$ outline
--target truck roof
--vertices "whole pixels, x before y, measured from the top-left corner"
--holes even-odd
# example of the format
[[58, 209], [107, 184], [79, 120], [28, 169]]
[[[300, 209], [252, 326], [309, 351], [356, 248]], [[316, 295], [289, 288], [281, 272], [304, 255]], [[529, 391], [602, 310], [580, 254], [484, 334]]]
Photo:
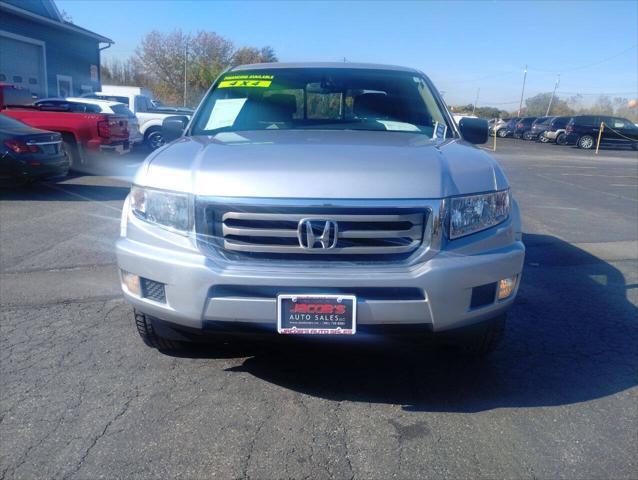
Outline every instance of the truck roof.
[[50, 98], [38, 99], [37, 102], [48, 101], [61, 101], [61, 100], [70, 102], [83, 103], [101, 106], [106, 106], [111, 107], [117, 105], [125, 105], [124, 103], [107, 100], [82, 97], [66, 97], [62, 98], [58, 97], [52, 97]]
[[415, 73], [421, 73], [413, 68], [393, 65], [389, 65], [368, 63], [330, 62], [275, 62], [273, 63], [261, 63], [241, 65], [232, 68], [228, 71], [238, 71], [258, 69], [272, 69], [295, 68], [330, 68], [353, 69], [386, 70], [410, 72]]
[[151, 92], [147, 89], [143, 87], [133, 86], [109, 85], [102, 85], [100, 91], [95, 93], [113, 94], [128, 95], [144, 95], [152, 97]]

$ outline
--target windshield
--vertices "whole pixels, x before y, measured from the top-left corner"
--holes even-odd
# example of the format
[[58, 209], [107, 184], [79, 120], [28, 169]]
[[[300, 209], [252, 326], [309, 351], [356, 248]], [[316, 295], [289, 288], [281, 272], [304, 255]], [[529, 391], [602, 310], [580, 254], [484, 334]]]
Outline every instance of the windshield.
[[275, 129], [318, 129], [341, 130], [347, 129], [410, 132], [433, 136], [437, 127], [440, 136], [453, 136], [442, 111], [424, 78], [411, 72], [356, 69], [293, 68], [227, 72], [206, 99], [194, 123], [192, 135], [209, 135], [221, 131], [237, 131]]
[[129, 117], [130, 118], [135, 118], [134, 114], [126, 105], [122, 104], [118, 104], [114, 105], [111, 105], [111, 110], [116, 114]]

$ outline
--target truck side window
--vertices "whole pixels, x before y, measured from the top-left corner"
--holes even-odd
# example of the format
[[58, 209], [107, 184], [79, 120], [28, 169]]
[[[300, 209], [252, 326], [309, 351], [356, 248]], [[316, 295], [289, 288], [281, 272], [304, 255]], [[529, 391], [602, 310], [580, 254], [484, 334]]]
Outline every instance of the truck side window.
[[141, 96], [141, 95], [135, 97], [136, 109], [136, 111], [141, 112], [148, 112], [152, 110], [152, 104], [151, 106], [149, 99], [145, 96]]

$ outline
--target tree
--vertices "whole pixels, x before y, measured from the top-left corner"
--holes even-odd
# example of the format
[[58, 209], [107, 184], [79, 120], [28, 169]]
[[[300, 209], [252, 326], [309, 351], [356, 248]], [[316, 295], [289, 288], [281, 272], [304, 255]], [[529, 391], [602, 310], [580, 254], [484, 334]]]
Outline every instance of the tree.
[[614, 109], [615, 115], [625, 118], [629, 119], [634, 122], [638, 122], [638, 108], [634, 107], [631, 107], [629, 103], [630, 101], [629, 99], [622, 97], [617, 97], [613, 99]]
[[148, 85], [149, 82], [131, 59], [126, 59], [122, 60], [118, 59], [104, 59], [101, 68], [101, 78], [103, 84], [120, 85]]
[[153, 30], [145, 36], [136, 50], [134, 61], [138, 69], [148, 74], [150, 80], [154, 85], [155, 94], [170, 103], [184, 102], [183, 92], [186, 57], [186, 50], [188, 43], [188, 37], [180, 29], [168, 34]]
[[509, 116], [508, 112], [499, 109], [494, 107], [484, 106], [474, 108], [473, 104], [466, 104], [468, 105], [450, 106], [451, 113], [467, 114], [471, 114], [474, 110], [474, 115], [481, 118], [491, 119], [494, 118], [505, 118]]
[[614, 115], [614, 107], [611, 99], [606, 95], [600, 95], [596, 100], [593, 106], [589, 109], [590, 113], [608, 115]]
[[547, 110], [551, 97], [551, 92], [547, 92], [545, 93], [540, 93], [536, 95], [525, 100], [526, 108], [526, 115], [531, 116], [544, 116]]
[[551, 99], [551, 108], [549, 115], [559, 116], [566, 115], [570, 115], [574, 113], [567, 103], [555, 94], [552, 101], [552, 92], [544, 92], [536, 95], [525, 100], [526, 108], [525, 114], [529, 116], [545, 116]]
[[[222, 71], [229, 66], [249, 63], [278, 61], [274, 50], [268, 46], [261, 48], [245, 47], [235, 50], [233, 42], [213, 32], [199, 31], [194, 35], [186, 34], [179, 29], [169, 33], [153, 31], [144, 36], [131, 62], [132, 68], [137, 74], [135, 84], [152, 89], [155, 95], [166, 103], [196, 105], [206, 91]], [[114, 70], [113, 65], [104, 64], [110, 76]]]
[[253, 47], [243, 47], [237, 50], [233, 56], [232, 61], [233, 65], [240, 65], [256, 63], [265, 63], [276, 62], [277, 58], [272, 47], [267, 46], [260, 49]]

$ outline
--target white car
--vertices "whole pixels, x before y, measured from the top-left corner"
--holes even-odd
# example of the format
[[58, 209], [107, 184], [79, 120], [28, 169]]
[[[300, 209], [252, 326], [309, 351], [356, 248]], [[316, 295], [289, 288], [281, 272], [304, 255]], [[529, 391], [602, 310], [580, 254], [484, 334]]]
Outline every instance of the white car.
[[466, 118], [472, 118], [474, 119], [478, 118], [477, 116], [469, 114], [452, 114], [452, 116], [457, 125], [458, 125], [461, 119]]
[[498, 131], [507, 125], [508, 121], [509, 120], [501, 119], [494, 119], [489, 122], [489, 131], [491, 136], [498, 134]]
[[123, 103], [82, 97], [67, 97], [65, 98], [51, 98], [38, 100], [33, 104], [41, 106], [46, 105], [59, 106], [66, 103], [70, 106], [72, 111], [79, 112], [93, 113], [114, 114], [128, 117], [129, 141], [132, 145], [142, 143], [143, 137], [140, 132], [138, 120], [133, 112]]
[[102, 91], [84, 95], [85, 97], [120, 102], [126, 104], [130, 110], [134, 113], [138, 121], [141, 134], [143, 135], [143, 140], [150, 149], [155, 150], [164, 144], [164, 137], [162, 129], [163, 120], [167, 117], [175, 115], [185, 115], [190, 118], [192, 112], [171, 111], [163, 111], [158, 109], [153, 103], [153, 99], [151, 93], [147, 90], [140, 87], [126, 86], [118, 86], [102, 85]]

